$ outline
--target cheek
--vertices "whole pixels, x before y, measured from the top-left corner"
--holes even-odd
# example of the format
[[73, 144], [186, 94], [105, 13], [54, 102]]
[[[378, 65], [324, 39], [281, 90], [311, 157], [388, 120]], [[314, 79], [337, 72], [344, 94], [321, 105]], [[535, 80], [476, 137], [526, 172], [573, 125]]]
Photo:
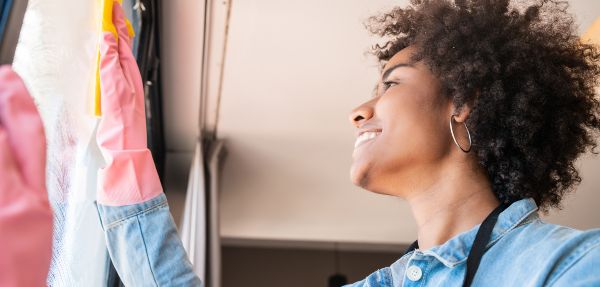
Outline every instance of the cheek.
[[379, 111], [382, 117], [383, 130], [377, 150], [382, 169], [395, 170], [403, 169], [407, 166], [434, 161], [438, 159], [445, 153], [448, 138], [443, 119], [439, 116], [445, 114], [441, 105], [425, 95], [416, 93], [404, 93], [403, 96], [391, 97], [386, 99], [382, 98], [381, 107]]

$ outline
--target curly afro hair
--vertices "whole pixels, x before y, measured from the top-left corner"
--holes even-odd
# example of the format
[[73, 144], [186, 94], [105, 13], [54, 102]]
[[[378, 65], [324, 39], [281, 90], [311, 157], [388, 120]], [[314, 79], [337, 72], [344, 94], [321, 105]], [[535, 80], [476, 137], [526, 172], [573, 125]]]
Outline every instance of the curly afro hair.
[[412, 0], [407, 8], [396, 8], [386, 13], [368, 18], [367, 27], [370, 32], [384, 39], [385, 44], [374, 46], [372, 51], [383, 65], [395, 54], [410, 45], [417, 48], [412, 60], [423, 61], [441, 82], [443, 95], [451, 98], [455, 106], [459, 108], [468, 103], [473, 106], [467, 122], [473, 139], [472, 150], [476, 153], [479, 163], [487, 172], [495, 194], [500, 201], [507, 203], [529, 197], [533, 198], [542, 210], [559, 206], [565, 192], [571, 191], [581, 180], [575, 165], [577, 157], [589, 150], [597, 154], [595, 138], [600, 128], [600, 106], [595, 89], [599, 85], [600, 71], [600, 54], [597, 46], [580, 42], [573, 17], [567, 13], [568, 4], [564, 1], [540, 0], [516, 6], [509, 0]]

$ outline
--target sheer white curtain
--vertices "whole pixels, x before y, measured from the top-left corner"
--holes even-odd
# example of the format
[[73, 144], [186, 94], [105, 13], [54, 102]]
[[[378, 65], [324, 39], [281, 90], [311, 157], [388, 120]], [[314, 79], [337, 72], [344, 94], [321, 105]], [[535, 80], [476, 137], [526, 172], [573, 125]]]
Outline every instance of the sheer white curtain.
[[208, 144], [208, 148], [204, 148], [200, 141], [196, 146], [189, 176], [186, 198], [181, 227], [181, 235], [184, 246], [194, 267], [194, 271], [203, 281], [207, 287], [221, 287], [221, 247], [218, 214], [218, 198], [220, 169], [225, 152], [223, 141], [217, 140]]
[[98, 1], [64, 0], [29, 0], [14, 60], [13, 67], [23, 78], [38, 106], [45, 126], [48, 148], [47, 178], [49, 195], [55, 215], [52, 263], [48, 278], [48, 286], [105, 286], [107, 254], [102, 231], [94, 204], [97, 171], [103, 160], [96, 146], [95, 139], [96, 118], [89, 113], [95, 77], [94, 65], [96, 61], [99, 33], [97, 27]]
[[206, 264], [207, 243], [205, 233], [207, 227], [206, 204], [207, 206], [205, 193], [207, 180], [205, 179], [204, 158], [202, 152], [202, 144], [198, 142], [195, 149], [189, 176], [184, 209], [182, 219], [180, 232], [183, 244], [196, 273], [206, 283]]

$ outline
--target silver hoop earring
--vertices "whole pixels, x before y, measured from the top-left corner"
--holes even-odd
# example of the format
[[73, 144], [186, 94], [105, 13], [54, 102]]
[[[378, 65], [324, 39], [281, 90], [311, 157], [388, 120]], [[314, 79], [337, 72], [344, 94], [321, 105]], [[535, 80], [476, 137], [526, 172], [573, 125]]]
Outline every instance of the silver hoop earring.
[[452, 122], [454, 118], [455, 115], [452, 115], [450, 119], [450, 129], [452, 137], [455, 143], [463, 152], [468, 153], [471, 149], [472, 145], [472, 141], [470, 133], [468, 128], [465, 122], [463, 122], [464, 125], [467, 132], [468, 137], [469, 141], [469, 147], [468, 149], [464, 149], [457, 141], [453, 131], [453, 127]]

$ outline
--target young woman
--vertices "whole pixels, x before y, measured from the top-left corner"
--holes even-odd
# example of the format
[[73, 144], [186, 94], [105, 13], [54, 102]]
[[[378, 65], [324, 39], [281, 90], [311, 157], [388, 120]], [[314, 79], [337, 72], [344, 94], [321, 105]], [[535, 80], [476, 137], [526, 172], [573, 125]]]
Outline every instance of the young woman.
[[[354, 286], [600, 286], [600, 230], [580, 231], [542, 222], [536, 212], [559, 206], [564, 193], [572, 189], [580, 180], [574, 163], [578, 156], [596, 146], [594, 136], [600, 129], [600, 105], [593, 89], [600, 84], [600, 54], [597, 48], [580, 42], [574, 31], [573, 21], [562, 2], [539, 0], [532, 6], [512, 8], [507, 0], [413, 0], [412, 5], [372, 18], [371, 31], [391, 40], [373, 50], [384, 66], [375, 96], [353, 111], [349, 118], [358, 130], [351, 171], [352, 182], [370, 191], [400, 197], [409, 202], [418, 225], [418, 238], [401, 258], [389, 267], [378, 270]], [[201, 286], [181, 245], [146, 144], [143, 95], [139, 73], [131, 52], [127, 27], [120, 7], [117, 3], [113, 11], [115, 28], [106, 31], [101, 50], [102, 118], [98, 133], [98, 143], [108, 162], [99, 179], [98, 208], [111, 258], [125, 286]], [[7, 134], [0, 129], [0, 155], [2, 192], [27, 186], [43, 198], [43, 157], [12, 156], [8, 150], [24, 148], [13, 143], [19, 139], [17, 124], [7, 113], [0, 113], [0, 128], [7, 128]], [[22, 264], [0, 282], [26, 282], [29, 273], [24, 262], [33, 262], [35, 253], [0, 253], [0, 262], [10, 262], [18, 257]], [[10, 229], [16, 220], [0, 212], [0, 231], [14, 238], [33, 237], [35, 230]], [[35, 245], [44, 259], [38, 271], [48, 266], [49, 239], [16, 244], [15, 240], [4, 243], [22, 248]], [[21, 213], [36, 212], [45, 220], [44, 235], [48, 238], [50, 223], [47, 199], [40, 208], [19, 209]], [[13, 192], [11, 197], [0, 197], [1, 206], [26, 201], [25, 195]], [[39, 128], [31, 133], [23, 144], [44, 140]], [[0, 111], [11, 104], [0, 92]], [[29, 108], [27, 114], [41, 127], [38, 115]], [[23, 87], [19, 98], [33, 106]], [[35, 145], [30, 153], [42, 155], [43, 146]], [[40, 286], [30, 282], [21, 284], [13, 283], [5, 286]]]
[[600, 286], [600, 257], [600, 230], [581, 231], [542, 222], [537, 211], [559, 206], [564, 193], [569, 191], [581, 180], [574, 164], [578, 156], [596, 145], [594, 137], [600, 129], [600, 106], [594, 90], [600, 83], [600, 54], [598, 48], [581, 42], [576, 34], [572, 17], [565, 12], [568, 4], [557, 1], [537, 1], [531, 6], [512, 7], [508, 0], [481, 1], [455, 0], [413, 1], [407, 8], [398, 8], [370, 20], [371, 32], [390, 40], [384, 46], [375, 46], [374, 51], [384, 67], [375, 97], [353, 110], [349, 119], [359, 129], [351, 175], [354, 183], [370, 191], [401, 197], [409, 203], [418, 227], [418, 238], [400, 259], [351, 286], [589, 286]]

